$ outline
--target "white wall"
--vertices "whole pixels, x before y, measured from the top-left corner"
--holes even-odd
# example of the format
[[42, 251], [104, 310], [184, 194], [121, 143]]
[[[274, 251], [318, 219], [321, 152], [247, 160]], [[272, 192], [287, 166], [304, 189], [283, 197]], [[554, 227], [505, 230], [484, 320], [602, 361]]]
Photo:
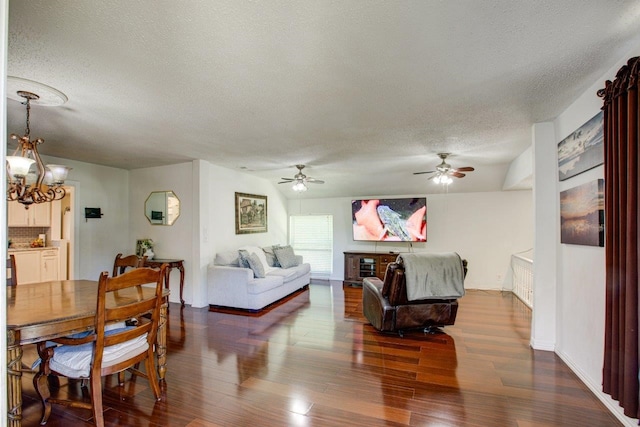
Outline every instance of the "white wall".
[[[625, 425], [637, 425], [637, 420], [625, 417], [617, 401], [613, 401], [609, 395], [602, 393], [602, 375], [604, 344], [605, 304], [605, 248], [563, 244], [559, 248], [558, 262], [557, 317], [557, 335], [556, 352], [576, 373]], [[640, 46], [614, 65], [555, 120], [556, 144], [599, 112], [603, 104], [603, 100], [595, 95], [597, 90], [603, 88], [606, 80], [613, 80], [619, 68], [626, 63], [627, 59], [640, 54]], [[602, 166], [558, 183], [558, 192], [604, 177], [604, 170]], [[555, 194], [555, 199], [559, 207], [559, 194]]]
[[530, 344], [534, 349], [554, 351], [556, 342], [557, 313], [556, 306], [559, 236], [559, 214], [557, 184], [557, 147], [553, 124], [549, 122], [535, 124], [532, 130], [534, 163], [536, 168], [533, 179], [534, 221], [533, 314], [531, 329]]
[[[130, 188], [129, 199], [130, 225], [125, 248], [121, 251], [125, 254], [135, 253], [137, 239], [150, 238], [154, 241], [154, 248], [155, 258], [176, 259], [183, 259], [185, 270], [184, 298], [187, 303], [191, 303], [194, 289], [194, 266], [198, 264], [193, 262], [192, 251], [194, 244], [192, 239], [194, 195], [193, 191], [192, 162], [173, 165], [140, 169], [130, 170]], [[159, 225], [152, 225], [145, 215], [145, 202], [152, 191], [173, 191], [180, 201], [180, 214], [176, 221], [171, 226]], [[179, 302], [179, 271], [173, 268], [170, 278], [170, 302]]]
[[[216, 252], [236, 250], [240, 247], [249, 245], [266, 246], [276, 244], [283, 244], [287, 242], [288, 224], [287, 203], [285, 198], [270, 181], [237, 171], [214, 165], [205, 161], [196, 161], [197, 170], [194, 174], [197, 185], [200, 202], [198, 208], [197, 216], [199, 220], [193, 234], [194, 245], [198, 244], [197, 256], [200, 263], [197, 271], [199, 288], [195, 291], [193, 305], [198, 307], [207, 306], [206, 273], [208, 264], [213, 261]], [[268, 228], [267, 233], [235, 234], [235, 192], [267, 196], [267, 208]]]
[[[223, 251], [234, 250], [241, 246], [250, 245], [264, 246], [276, 244], [283, 244], [287, 242], [288, 222], [286, 198], [278, 191], [273, 183], [268, 180], [208, 163], [203, 161], [203, 176], [209, 183], [206, 200], [201, 203], [208, 203], [207, 216], [202, 219], [203, 226], [207, 229], [202, 231], [208, 235], [209, 246], [213, 249], [213, 253]], [[268, 229], [267, 233], [235, 234], [235, 192], [267, 196], [267, 207]]]
[[[469, 270], [465, 283], [465, 288], [488, 289], [511, 289], [510, 276], [510, 254], [531, 250], [533, 246], [532, 192], [527, 191], [433, 194], [427, 196], [427, 243], [413, 243], [413, 251], [456, 251], [469, 262]], [[289, 199], [289, 214], [333, 214], [334, 234], [333, 271], [331, 276], [332, 280], [344, 280], [344, 250], [357, 250], [381, 252], [396, 251], [406, 252], [410, 250], [408, 243], [381, 243], [355, 242], [352, 238], [351, 209], [351, 198], [329, 198], [325, 199]]]
[[[62, 164], [72, 168], [67, 179], [75, 184], [75, 216], [77, 224], [76, 245], [75, 245], [78, 274], [75, 279], [97, 280], [102, 271], [111, 271], [113, 267], [113, 262], [118, 251], [126, 252], [130, 250], [128, 245], [129, 227], [129, 171], [115, 168], [47, 156], [42, 156], [45, 163]], [[103, 214], [101, 219], [84, 219], [84, 207], [100, 207]]]

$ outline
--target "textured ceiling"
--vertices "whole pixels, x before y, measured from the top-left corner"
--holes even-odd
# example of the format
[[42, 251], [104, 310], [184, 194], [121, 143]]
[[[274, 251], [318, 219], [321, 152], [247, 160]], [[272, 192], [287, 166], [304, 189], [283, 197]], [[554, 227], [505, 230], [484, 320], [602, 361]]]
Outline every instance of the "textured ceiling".
[[[196, 158], [277, 181], [296, 174], [295, 164], [306, 164], [305, 174], [326, 181], [325, 185], [313, 185], [304, 197], [385, 195], [441, 192], [425, 175], [413, 176], [412, 172], [431, 170], [439, 163], [437, 152], [452, 152], [448, 160], [454, 167], [472, 165], [477, 170], [450, 186], [449, 191], [500, 191], [509, 163], [529, 146], [532, 123], [553, 119], [616, 62], [640, 43], [640, 3], [636, 1], [566, 0], [515, 1], [439, 0], [402, 1], [350, 0], [289, 1], [59, 0], [9, 1], [8, 75], [42, 82], [63, 92], [70, 100], [60, 107], [32, 107], [32, 135], [46, 139], [40, 150], [49, 155], [129, 169], [183, 162]], [[8, 130], [20, 134], [24, 128], [24, 106], [8, 99]], [[290, 198], [294, 193], [284, 184], [279, 187]]]

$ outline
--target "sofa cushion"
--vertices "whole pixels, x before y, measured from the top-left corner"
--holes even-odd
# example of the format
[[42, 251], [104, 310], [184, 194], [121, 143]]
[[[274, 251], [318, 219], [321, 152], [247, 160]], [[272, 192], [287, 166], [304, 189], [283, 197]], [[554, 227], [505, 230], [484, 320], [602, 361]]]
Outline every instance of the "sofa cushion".
[[258, 294], [269, 291], [275, 288], [283, 286], [283, 281], [281, 277], [273, 276], [267, 276], [263, 278], [255, 278], [249, 281], [247, 285], [247, 292], [251, 294]]
[[214, 265], [230, 266], [234, 266], [239, 267], [238, 251], [226, 251], [224, 252], [220, 252], [216, 254], [214, 261]]
[[259, 258], [255, 253], [251, 253], [249, 256], [248, 261], [250, 267], [253, 271], [255, 279], [256, 278], [264, 278], [265, 276], [265, 270], [263, 265]]
[[293, 249], [290, 245], [274, 248], [274, 253], [278, 261], [282, 268], [289, 268], [298, 265], [298, 261], [293, 250]]
[[287, 282], [294, 279], [298, 276], [298, 272], [295, 268], [291, 268], [287, 269], [278, 268], [271, 271], [266, 275], [268, 276], [277, 277], [281, 277], [284, 282]]
[[310, 272], [310, 264], [306, 263], [302, 263], [294, 267], [283, 269], [282, 268], [274, 269], [267, 274], [267, 276], [278, 276], [283, 278], [284, 284], [288, 282], [304, 275]]

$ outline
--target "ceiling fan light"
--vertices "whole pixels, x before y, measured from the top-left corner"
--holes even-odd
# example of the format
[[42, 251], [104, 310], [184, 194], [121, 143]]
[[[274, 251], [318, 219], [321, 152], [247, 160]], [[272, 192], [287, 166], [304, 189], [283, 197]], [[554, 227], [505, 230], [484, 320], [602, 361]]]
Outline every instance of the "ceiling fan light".
[[454, 181], [453, 180], [450, 176], [446, 175], [442, 177], [441, 182], [446, 185], [450, 184]]
[[433, 181], [435, 184], [440, 184], [441, 180], [441, 175], [439, 175], [437, 176], [433, 179]]
[[295, 183], [294, 184], [292, 187], [293, 191], [300, 192], [308, 191], [307, 190], [307, 188], [303, 181], [299, 181]]

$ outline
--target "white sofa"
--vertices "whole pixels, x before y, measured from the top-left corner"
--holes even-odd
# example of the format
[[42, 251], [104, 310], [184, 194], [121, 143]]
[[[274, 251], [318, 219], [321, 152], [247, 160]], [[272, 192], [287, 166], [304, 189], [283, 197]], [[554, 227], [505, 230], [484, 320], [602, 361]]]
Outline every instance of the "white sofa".
[[[240, 309], [251, 311], [258, 311], [298, 290], [307, 286], [310, 281], [310, 267], [309, 263], [304, 263], [301, 256], [295, 255], [298, 265], [288, 268], [274, 267], [268, 262], [265, 277], [261, 278], [254, 277], [254, 271], [250, 268], [240, 267], [238, 251], [229, 251], [216, 254], [214, 261], [208, 267], [207, 279], [208, 285], [208, 301], [211, 308], [224, 307]], [[263, 251], [263, 248], [245, 247], [250, 249]]]

